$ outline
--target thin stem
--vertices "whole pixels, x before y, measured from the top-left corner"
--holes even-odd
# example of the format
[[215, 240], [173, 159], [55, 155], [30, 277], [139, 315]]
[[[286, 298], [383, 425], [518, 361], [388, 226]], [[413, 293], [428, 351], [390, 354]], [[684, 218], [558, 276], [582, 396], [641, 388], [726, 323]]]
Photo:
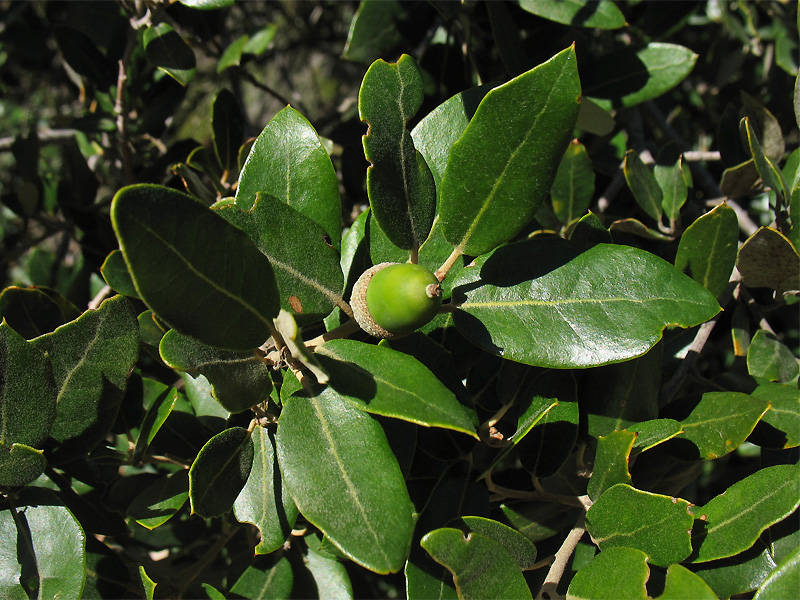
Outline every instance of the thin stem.
[[344, 338], [360, 330], [360, 327], [357, 322], [353, 320], [349, 320], [343, 324], [312, 339], [304, 342], [306, 347], [311, 348], [321, 345], [332, 339], [339, 339]]
[[116, 125], [119, 136], [123, 170], [126, 183], [130, 184], [134, 182], [133, 157], [130, 144], [128, 126], [128, 108], [125, 99], [126, 86], [130, 61], [137, 42], [136, 28], [131, 27], [128, 31], [126, 46], [122, 57], [118, 62], [117, 90], [114, 109], [116, 116]]
[[457, 246], [442, 265], [438, 268], [434, 274], [441, 283], [444, 280], [451, 269], [463, 254], [463, 250]]
[[556, 553], [552, 564], [547, 574], [544, 582], [536, 598], [538, 600], [550, 600], [562, 597], [557, 593], [557, 588], [564, 574], [567, 565], [585, 531], [585, 513], [582, 513]]

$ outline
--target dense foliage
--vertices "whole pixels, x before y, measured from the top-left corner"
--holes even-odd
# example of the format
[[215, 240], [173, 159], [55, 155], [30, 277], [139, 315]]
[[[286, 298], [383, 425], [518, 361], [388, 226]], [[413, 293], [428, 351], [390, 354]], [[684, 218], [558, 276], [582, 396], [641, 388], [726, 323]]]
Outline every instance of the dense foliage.
[[[800, 391], [800, 224], [798, 14], [796, 2], [479, 1], [243, 2], [208, 0], [28, 3], [0, 0], [0, 182], [0, 264], [0, 595], [4, 598], [758, 598], [800, 598]], [[407, 307], [394, 276], [353, 286], [375, 264], [408, 262], [425, 293]], [[371, 336], [354, 321], [353, 306], [362, 292], [390, 335]]]

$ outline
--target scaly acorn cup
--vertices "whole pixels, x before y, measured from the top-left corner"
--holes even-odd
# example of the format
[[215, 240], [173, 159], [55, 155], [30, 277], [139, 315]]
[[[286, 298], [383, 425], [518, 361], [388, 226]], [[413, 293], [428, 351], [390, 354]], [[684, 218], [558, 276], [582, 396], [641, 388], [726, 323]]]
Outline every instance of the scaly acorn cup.
[[374, 266], [364, 272], [354, 286], [351, 298], [351, 304], [355, 319], [361, 328], [372, 336], [385, 339], [397, 338], [412, 332], [429, 322], [438, 312], [442, 302], [442, 291], [438, 279], [426, 268], [418, 264], [385, 262]]

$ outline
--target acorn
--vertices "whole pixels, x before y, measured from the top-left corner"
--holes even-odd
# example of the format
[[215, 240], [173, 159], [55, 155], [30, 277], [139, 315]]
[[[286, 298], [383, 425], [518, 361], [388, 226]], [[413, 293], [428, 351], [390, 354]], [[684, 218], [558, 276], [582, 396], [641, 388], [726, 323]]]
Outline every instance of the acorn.
[[355, 319], [361, 328], [372, 336], [384, 339], [401, 337], [416, 330], [430, 321], [439, 311], [442, 301], [442, 291], [440, 283], [433, 273], [419, 264], [386, 262], [374, 266], [364, 272], [354, 285], [351, 297], [351, 305]]

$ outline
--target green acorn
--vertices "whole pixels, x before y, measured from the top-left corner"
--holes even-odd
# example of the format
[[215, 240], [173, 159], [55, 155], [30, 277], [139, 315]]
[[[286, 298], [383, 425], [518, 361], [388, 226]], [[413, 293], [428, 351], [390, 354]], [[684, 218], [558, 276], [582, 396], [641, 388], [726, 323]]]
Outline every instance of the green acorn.
[[374, 266], [363, 273], [354, 286], [351, 298], [351, 304], [355, 319], [361, 328], [372, 336], [385, 339], [400, 337], [416, 330], [430, 321], [438, 312], [442, 302], [442, 292], [439, 280], [426, 268], [418, 264], [385, 262]]

